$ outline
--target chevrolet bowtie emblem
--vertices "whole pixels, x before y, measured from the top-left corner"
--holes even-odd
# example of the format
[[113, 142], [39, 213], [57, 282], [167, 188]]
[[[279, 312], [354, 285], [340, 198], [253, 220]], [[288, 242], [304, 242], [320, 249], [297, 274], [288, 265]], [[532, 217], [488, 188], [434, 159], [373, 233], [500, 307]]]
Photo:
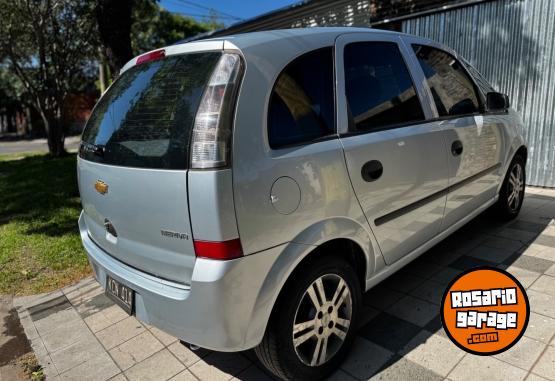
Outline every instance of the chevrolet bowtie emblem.
[[107, 193], [109, 188], [107, 184], [104, 182], [100, 180], [98, 180], [95, 182], [95, 186], [94, 186], [97, 192], [103, 195]]

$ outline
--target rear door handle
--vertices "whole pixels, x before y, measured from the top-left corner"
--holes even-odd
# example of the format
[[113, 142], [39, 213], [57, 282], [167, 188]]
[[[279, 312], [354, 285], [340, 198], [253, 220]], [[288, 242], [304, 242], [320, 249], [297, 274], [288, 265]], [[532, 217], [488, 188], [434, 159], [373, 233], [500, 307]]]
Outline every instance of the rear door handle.
[[362, 177], [365, 181], [370, 182], [374, 181], [381, 177], [383, 173], [383, 166], [381, 162], [376, 160], [371, 160], [363, 165], [361, 172]]
[[451, 148], [451, 152], [453, 156], [460, 156], [463, 151], [463, 145], [461, 141], [459, 140], [455, 140], [452, 144]]

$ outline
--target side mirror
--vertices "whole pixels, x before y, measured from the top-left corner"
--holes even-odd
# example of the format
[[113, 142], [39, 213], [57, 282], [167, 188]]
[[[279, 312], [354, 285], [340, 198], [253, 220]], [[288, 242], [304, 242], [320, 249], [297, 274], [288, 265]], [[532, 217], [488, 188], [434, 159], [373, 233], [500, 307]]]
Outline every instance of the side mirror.
[[488, 92], [487, 95], [487, 107], [488, 111], [505, 111], [510, 108], [510, 104], [508, 96], [504, 94], [496, 92]]

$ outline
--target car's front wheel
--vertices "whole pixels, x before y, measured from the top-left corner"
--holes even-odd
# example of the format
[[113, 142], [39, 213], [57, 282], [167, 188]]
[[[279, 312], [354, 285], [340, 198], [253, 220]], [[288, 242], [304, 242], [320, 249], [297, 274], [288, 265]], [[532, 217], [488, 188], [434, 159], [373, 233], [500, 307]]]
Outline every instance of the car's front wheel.
[[515, 218], [519, 213], [524, 199], [526, 175], [525, 170], [525, 160], [520, 155], [516, 155], [513, 159], [510, 165], [499, 193], [499, 198], [496, 207], [499, 217], [503, 219], [508, 220]]
[[282, 293], [270, 320], [264, 339], [255, 351], [261, 362], [273, 373], [282, 379], [309, 380], [321, 379], [337, 368], [345, 356], [353, 339], [356, 326], [356, 319], [360, 298], [360, 286], [353, 268], [348, 262], [327, 256], [324, 260], [313, 262], [308, 266], [304, 266], [286, 286]]

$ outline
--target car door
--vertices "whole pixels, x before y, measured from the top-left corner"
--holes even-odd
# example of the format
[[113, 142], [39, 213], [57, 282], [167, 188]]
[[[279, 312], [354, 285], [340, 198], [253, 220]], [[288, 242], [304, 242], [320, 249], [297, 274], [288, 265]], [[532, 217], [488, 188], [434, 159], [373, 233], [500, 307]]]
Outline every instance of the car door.
[[407, 63], [408, 52], [398, 36], [385, 33], [353, 33], [340, 36], [336, 42], [337, 87], [338, 99], [338, 128], [352, 185], [372, 230], [376, 237], [386, 263], [393, 263], [423, 244], [439, 233], [443, 217], [448, 183], [447, 154], [442, 129], [437, 123], [429, 123], [426, 119], [432, 116], [429, 97], [414, 84], [422, 84], [423, 78], [410, 72]]
[[496, 196], [497, 186], [502, 179], [501, 158], [504, 142], [500, 124], [491, 122], [489, 118], [484, 119], [483, 110], [483, 99], [467, 70], [454, 55], [436, 47], [412, 41], [410, 45], [426, 79], [425, 84], [432, 97], [436, 123], [443, 130], [448, 151], [449, 185], [443, 228], [446, 229], [461, 220]]

